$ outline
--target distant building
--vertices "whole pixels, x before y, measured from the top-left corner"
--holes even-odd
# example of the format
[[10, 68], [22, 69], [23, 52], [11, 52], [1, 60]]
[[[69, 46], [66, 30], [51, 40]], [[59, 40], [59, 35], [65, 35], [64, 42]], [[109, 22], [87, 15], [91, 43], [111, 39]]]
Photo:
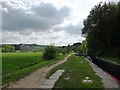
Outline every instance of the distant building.
[[20, 52], [20, 43], [18, 46], [17, 44], [12, 46], [14, 46], [14, 51], [16, 52]]
[[23, 44], [19, 44], [17, 45], [18, 44], [14, 45], [13, 44], [15, 52], [26, 52], [30, 51], [30, 49], [29, 45]]
[[20, 51], [22, 52], [26, 52], [30, 51], [30, 47], [27, 45], [25, 45], [21, 44], [20, 47]]

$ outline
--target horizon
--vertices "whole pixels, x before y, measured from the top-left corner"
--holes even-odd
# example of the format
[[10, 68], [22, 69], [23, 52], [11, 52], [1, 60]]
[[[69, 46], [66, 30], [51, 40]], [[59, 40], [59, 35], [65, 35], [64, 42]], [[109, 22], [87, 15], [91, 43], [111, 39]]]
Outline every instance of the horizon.
[[[19, 44], [27, 45], [25, 44], [31, 45], [35, 44], [36, 45], [41, 45], [45, 46], [49, 45], [60, 46], [64, 46], [73, 45], [74, 43], [73, 44], [63, 45], [51, 44], [42, 44], [30, 43], [0, 43], [0, 45], [21, 45]], [[83, 43], [81, 42], [74, 42], [77, 43]]]

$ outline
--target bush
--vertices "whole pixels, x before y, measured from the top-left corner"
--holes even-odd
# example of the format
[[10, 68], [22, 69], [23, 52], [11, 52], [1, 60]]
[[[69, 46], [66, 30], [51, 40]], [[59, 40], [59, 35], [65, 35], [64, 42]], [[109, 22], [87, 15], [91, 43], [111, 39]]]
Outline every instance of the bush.
[[55, 59], [57, 55], [57, 51], [56, 47], [55, 47], [52, 45], [48, 46], [45, 48], [45, 50], [43, 54], [43, 58], [48, 60]]

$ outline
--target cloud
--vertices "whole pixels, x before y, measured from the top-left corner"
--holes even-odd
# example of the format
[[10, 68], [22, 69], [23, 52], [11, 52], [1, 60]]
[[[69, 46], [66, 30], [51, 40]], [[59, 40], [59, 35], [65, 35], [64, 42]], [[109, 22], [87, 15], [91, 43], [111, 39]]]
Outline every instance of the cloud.
[[58, 24], [59, 24], [63, 23], [65, 18], [69, 16], [70, 12], [70, 9], [67, 7], [63, 7], [59, 9], [56, 9], [52, 4], [48, 3], [41, 3], [40, 5], [36, 6], [31, 6], [31, 9], [27, 10], [25, 10], [21, 8], [14, 8], [9, 5], [5, 3], [3, 3], [2, 6], [5, 9], [3, 10], [2, 11], [2, 28], [3, 30], [12, 31], [22, 31], [31, 29], [32, 30], [43, 31], [51, 29], [52, 27]]
[[112, 2], [119, 2], [120, 0], [107, 0], [105, 1]]
[[83, 26], [81, 25], [83, 24], [79, 22], [75, 25], [73, 25], [71, 24], [65, 27], [64, 29], [67, 33], [74, 34], [81, 34], [81, 29]]
[[[54, 43], [58, 45], [66, 45], [70, 44], [84, 40], [85, 39], [81, 37], [81, 30], [83, 26], [82, 23], [83, 19], [87, 19], [86, 18], [89, 14], [89, 12], [91, 9], [92, 8], [100, 2], [102, 1], [111, 2], [111, 1], [116, 2], [120, 0], [2, 0], [4, 1], [0, 7], [0, 11], [2, 11], [2, 21], [0, 21], [1, 24], [2, 22], [2, 43], [28, 43], [47, 44]], [[1, 13], [0, 15], [1, 17]]]
[[75, 24], [71, 23], [64, 26], [59, 26], [59, 25], [53, 28], [54, 31], [59, 31], [57, 32], [61, 31], [65, 31], [67, 33], [72, 34], [70, 35], [75, 34], [79, 34], [80, 35], [81, 34], [81, 30], [83, 26], [82, 21], [80, 21]]
[[60, 45], [60, 46], [64, 45], [73, 44], [73, 43], [82, 41], [83, 37], [82, 39], [81, 36], [79, 34], [75, 35], [77, 34], [72, 35], [68, 33], [66, 33], [63, 31], [55, 32], [51, 31], [47, 32], [32, 32], [29, 36], [28, 38], [28, 35], [23, 35], [18, 32], [15, 33], [13, 32], [4, 31], [3, 34], [2, 43], [9, 43], [9, 41], [11, 41], [10, 43], [19, 43], [17, 44], [22, 43], [29, 43], [44, 44], [44, 45], [51, 44]]

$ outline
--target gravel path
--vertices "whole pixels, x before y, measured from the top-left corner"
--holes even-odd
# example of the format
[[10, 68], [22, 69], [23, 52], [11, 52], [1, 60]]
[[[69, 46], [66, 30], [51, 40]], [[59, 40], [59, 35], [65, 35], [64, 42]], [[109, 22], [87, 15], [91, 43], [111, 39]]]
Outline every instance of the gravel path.
[[23, 78], [17, 81], [10, 83], [10, 87], [9, 85], [8, 88], [39, 88], [47, 79], [45, 77], [48, 72], [53, 68], [67, 61], [68, 57], [72, 55], [71, 54], [69, 55], [61, 61], [60, 61], [57, 63], [47, 67], [43, 67], [43, 68], [38, 70]]
[[100, 68], [96, 65], [94, 63], [90, 62], [90, 64], [93, 68], [93, 69], [100, 78], [102, 78], [102, 80], [104, 88], [120, 88], [120, 85], [115, 81], [107, 74]]

